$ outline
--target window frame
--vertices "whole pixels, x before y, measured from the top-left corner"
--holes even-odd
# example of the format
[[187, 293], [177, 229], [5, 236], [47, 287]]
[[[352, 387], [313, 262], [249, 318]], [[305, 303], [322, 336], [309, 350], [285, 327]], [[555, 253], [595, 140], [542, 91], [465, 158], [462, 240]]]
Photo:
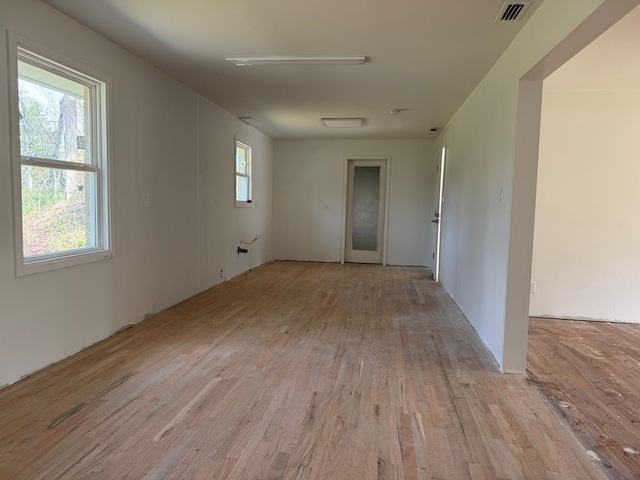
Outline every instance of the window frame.
[[[10, 133], [13, 203], [15, 274], [19, 276], [113, 258], [110, 198], [110, 171], [108, 167], [109, 135], [109, 101], [110, 79], [102, 73], [69, 58], [52, 51], [12, 32], [9, 32], [9, 80]], [[27, 63], [88, 87], [90, 92], [90, 113], [89, 130], [85, 134], [91, 138], [91, 163], [83, 163], [52, 159], [22, 156], [20, 141], [19, 79], [18, 60]], [[22, 166], [50, 168], [91, 173], [95, 173], [95, 203], [95, 230], [96, 246], [59, 252], [31, 257], [24, 257], [22, 197]]]
[[[235, 207], [254, 207], [253, 194], [253, 148], [246, 143], [241, 141], [236, 138], [234, 144], [234, 203]], [[248, 179], [248, 201], [239, 200], [238, 201], [237, 180], [239, 176]], [[238, 148], [246, 149], [247, 157], [247, 174], [243, 174], [242, 172], [238, 172], [237, 167], [237, 156]]]

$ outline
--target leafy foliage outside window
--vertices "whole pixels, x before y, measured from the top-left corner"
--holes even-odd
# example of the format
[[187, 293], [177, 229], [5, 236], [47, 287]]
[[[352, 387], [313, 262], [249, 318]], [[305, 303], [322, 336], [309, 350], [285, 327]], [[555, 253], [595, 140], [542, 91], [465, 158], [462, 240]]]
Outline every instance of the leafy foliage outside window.
[[25, 257], [29, 257], [95, 246], [91, 230], [91, 218], [89, 205], [93, 188], [92, 173], [22, 166], [23, 188], [22, 202], [23, 214], [23, 252]]
[[[63, 169], [22, 166], [23, 252], [25, 257], [29, 257], [94, 246], [90, 203], [93, 195], [91, 173]], [[22, 156], [43, 159], [50, 159], [84, 163], [86, 159], [86, 150], [79, 148], [78, 139], [85, 136], [88, 87], [78, 86], [83, 97], [78, 97], [50, 86], [46, 86], [26, 78], [19, 78], [20, 130], [20, 148]], [[55, 83], [57, 75], [39, 70], [40, 77]], [[28, 72], [34, 72], [36, 67], [28, 65]]]
[[[85, 148], [79, 148], [79, 140], [84, 137], [87, 129], [87, 115], [88, 103], [84, 100], [89, 94], [88, 87], [78, 85], [77, 92], [70, 93], [60, 91], [54, 88], [37, 83], [26, 78], [19, 78], [20, 134], [20, 150], [22, 156], [78, 162], [85, 163], [87, 157]], [[55, 74], [47, 72], [47, 76], [55, 78]], [[30, 66], [29, 74], [36, 68]]]

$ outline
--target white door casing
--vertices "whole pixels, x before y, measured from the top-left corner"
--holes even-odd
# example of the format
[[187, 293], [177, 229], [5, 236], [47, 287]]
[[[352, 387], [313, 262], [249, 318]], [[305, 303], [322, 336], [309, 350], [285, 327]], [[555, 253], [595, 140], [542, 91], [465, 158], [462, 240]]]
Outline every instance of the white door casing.
[[348, 158], [347, 162], [344, 243], [343, 255], [346, 262], [363, 263], [386, 264], [386, 247], [388, 203], [388, 158]]
[[433, 247], [431, 266], [434, 281], [438, 281], [440, 276], [441, 244], [442, 223], [443, 221], [442, 210], [444, 198], [444, 179], [446, 155], [446, 148], [444, 145], [437, 155], [436, 166], [436, 172], [434, 190], [434, 215], [431, 221], [433, 225], [432, 229]]

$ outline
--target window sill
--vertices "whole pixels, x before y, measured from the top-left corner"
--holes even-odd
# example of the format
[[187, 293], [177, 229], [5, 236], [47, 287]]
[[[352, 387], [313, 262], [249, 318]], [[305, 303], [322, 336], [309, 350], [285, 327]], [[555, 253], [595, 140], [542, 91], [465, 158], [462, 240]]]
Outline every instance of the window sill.
[[234, 206], [237, 208], [251, 208], [255, 206], [255, 202], [245, 202], [235, 201], [235, 202]]
[[69, 267], [82, 264], [106, 260], [113, 258], [113, 253], [109, 250], [104, 250], [93, 250], [85, 252], [71, 253], [61, 256], [39, 260], [24, 261], [22, 258], [18, 259], [16, 267], [16, 276], [22, 276]]

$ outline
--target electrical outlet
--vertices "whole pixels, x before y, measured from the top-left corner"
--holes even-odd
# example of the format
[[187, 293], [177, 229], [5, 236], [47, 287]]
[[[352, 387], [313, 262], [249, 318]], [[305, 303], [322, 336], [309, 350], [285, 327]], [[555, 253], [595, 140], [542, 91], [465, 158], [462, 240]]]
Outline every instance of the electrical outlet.
[[530, 284], [530, 294], [535, 294], [536, 292], [536, 282], [534, 281], [533, 280]]
[[224, 271], [222, 268], [220, 271], [220, 278], [224, 278]]

